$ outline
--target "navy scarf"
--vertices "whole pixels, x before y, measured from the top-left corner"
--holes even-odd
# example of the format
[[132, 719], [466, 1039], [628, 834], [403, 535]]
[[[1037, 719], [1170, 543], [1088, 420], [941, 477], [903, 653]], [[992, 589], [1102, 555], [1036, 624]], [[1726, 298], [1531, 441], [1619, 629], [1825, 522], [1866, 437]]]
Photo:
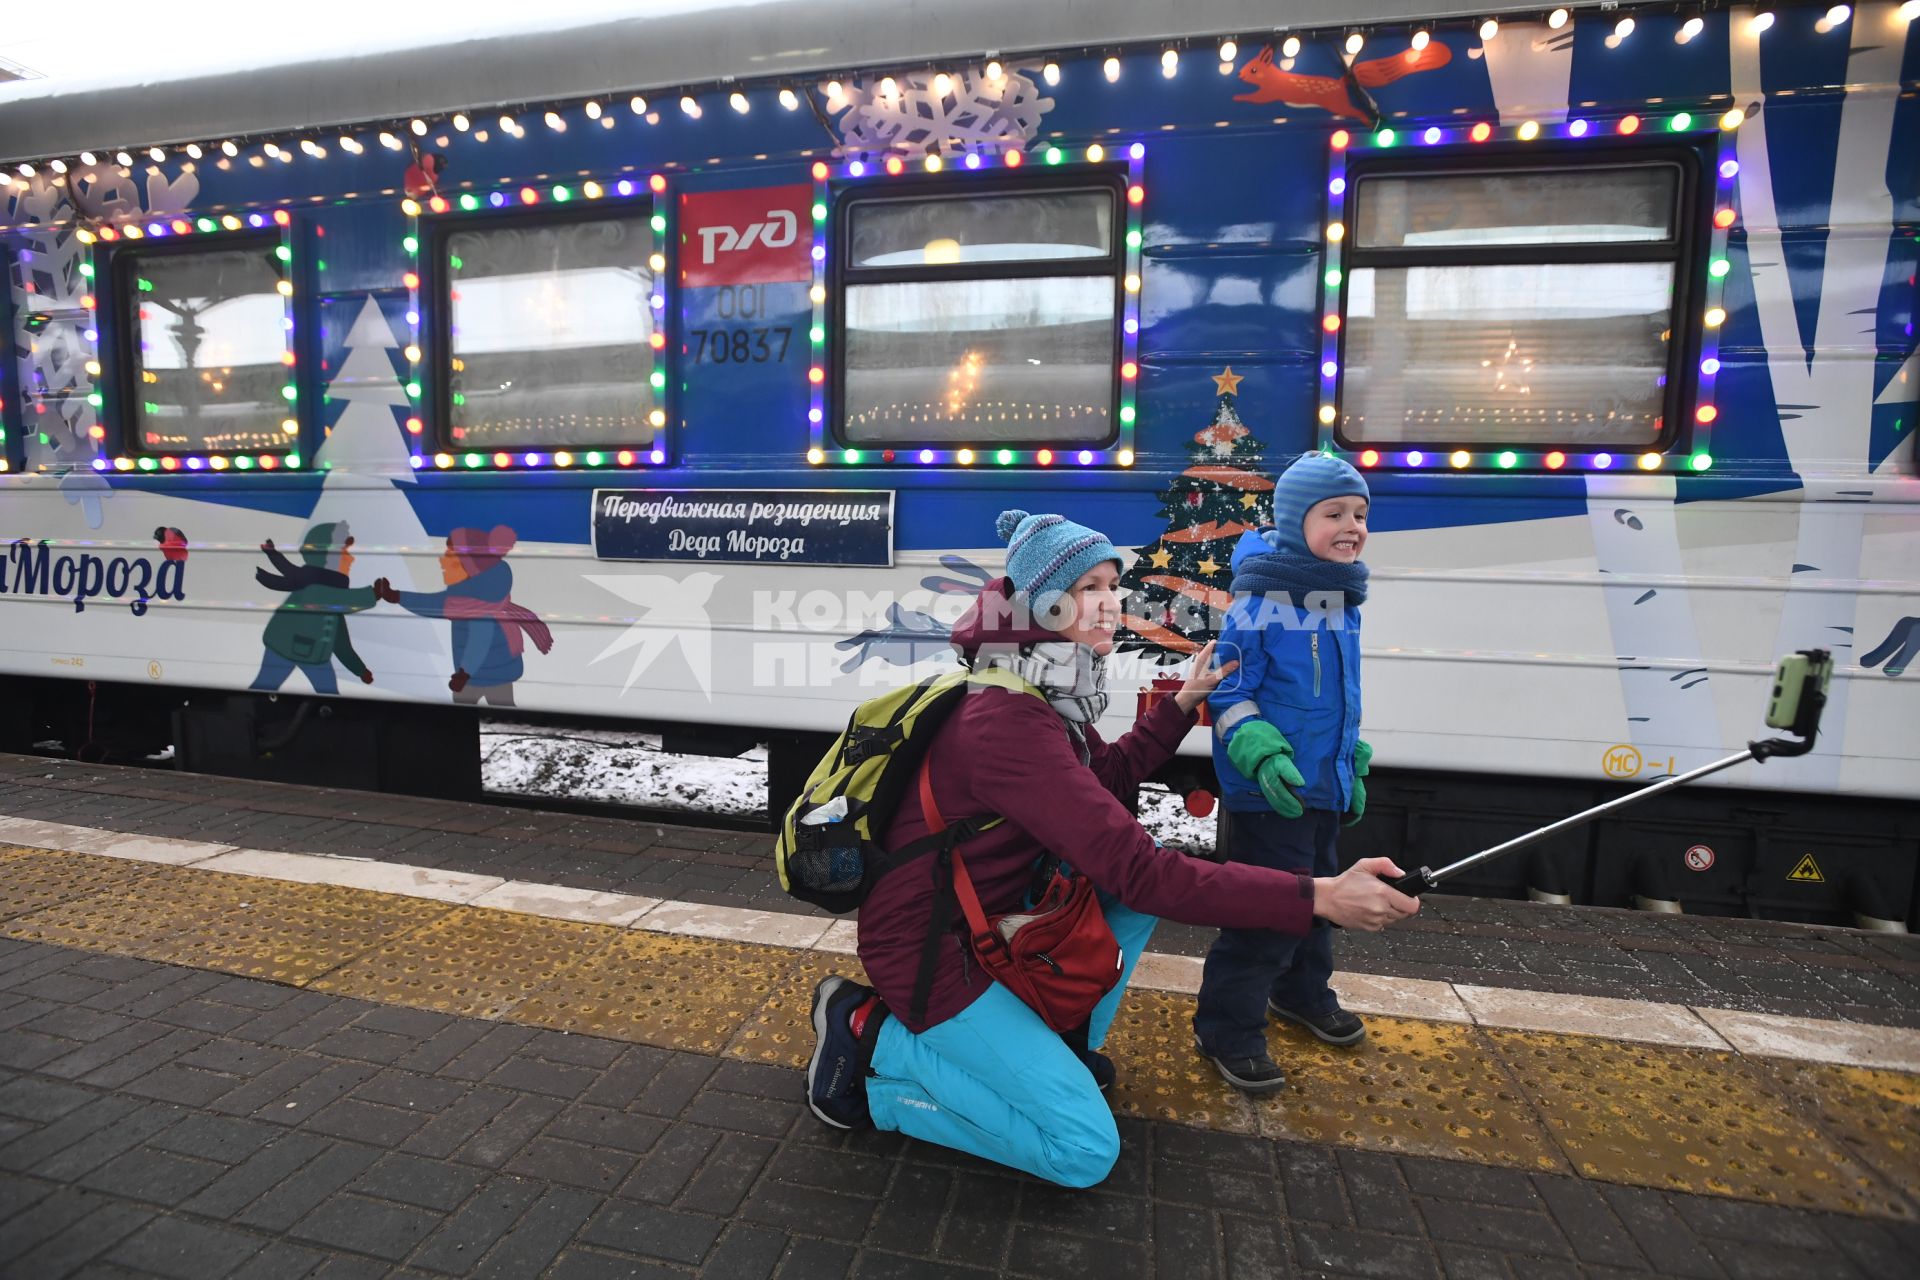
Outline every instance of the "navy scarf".
[[1232, 579], [1231, 590], [1234, 595], [1285, 593], [1297, 607], [1308, 592], [1343, 592], [1346, 607], [1358, 607], [1366, 601], [1369, 573], [1365, 565], [1358, 561], [1348, 564], [1276, 551], [1246, 557]]
[[339, 571], [309, 564], [294, 565], [278, 550], [263, 547], [277, 573], [271, 573], [266, 569], [256, 568], [255, 577], [262, 586], [278, 592], [294, 593], [316, 584], [343, 589], [349, 585], [347, 576]]

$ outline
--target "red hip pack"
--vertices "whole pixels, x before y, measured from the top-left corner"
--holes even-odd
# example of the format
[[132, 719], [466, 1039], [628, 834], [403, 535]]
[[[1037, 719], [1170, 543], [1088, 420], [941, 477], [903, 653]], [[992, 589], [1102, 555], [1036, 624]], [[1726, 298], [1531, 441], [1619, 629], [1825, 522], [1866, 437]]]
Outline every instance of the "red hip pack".
[[[1114, 988], [1121, 975], [1121, 953], [1091, 882], [1084, 877], [1057, 871], [1032, 909], [991, 916], [985, 915], [960, 853], [949, 844], [940, 851], [940, 860], [950, 862], [951, 888], [968, 925], [968, 946], [987, 974], [1014, 993], [1056, 1031], [1067, 1032], [1086, 1024], [1095, 1005]], [[919, 778], [920, 800], [930, 833], [949, 829], [934, 803], [928, 765], [923, 763]]]

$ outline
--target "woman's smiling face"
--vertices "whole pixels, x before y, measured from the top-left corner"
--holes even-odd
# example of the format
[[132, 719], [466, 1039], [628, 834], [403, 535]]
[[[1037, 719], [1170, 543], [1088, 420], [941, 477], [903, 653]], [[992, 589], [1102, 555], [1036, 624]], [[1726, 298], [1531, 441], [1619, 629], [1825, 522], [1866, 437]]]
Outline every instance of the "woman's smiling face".
[[1102, 655], [1110, 653], [1114, 645], [1115, 632], [1121, 617], [1121, 598], [1118, 588], [1120, 573], [1113, 561], [1103, 561], [1083, 575], [1068, 589], [1065, 600], [1055, 607], [1071, 611], [1071, 621], [1059, 632], [1062, 639], [1085, 645]]

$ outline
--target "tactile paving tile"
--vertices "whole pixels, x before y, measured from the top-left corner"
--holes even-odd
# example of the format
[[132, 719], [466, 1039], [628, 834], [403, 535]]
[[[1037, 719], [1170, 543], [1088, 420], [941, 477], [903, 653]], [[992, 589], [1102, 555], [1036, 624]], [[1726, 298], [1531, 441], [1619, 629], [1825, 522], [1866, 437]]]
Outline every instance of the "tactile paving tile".
[[1886, 1197], [1865, 1168], [1799, 1118], [1765, 1080], [1726, 1053], [1617, 1042], [1592, 1037], [1490, 1031], [1488, 1038], [1513, 1070], [1553, 1136], [1584, 1176], [1603, 1180], [1860, 1214], [1886, 1214]]
[[[149, 960], [164, 960], [176, 953], [167, 943], [183, 935], [189, 944], [212, 937], [213, 922], [246, 900], [258, 882], [242, 877], [156, 866], [151, 873], [127, 884], [124, 892], [100, 893], [71, 900], [0, 923], [0, 934], [15, 938], [100, 951]], [[176, 962], [198, 965], [198, 960], [188, 959]]]
[[527, 999], [508, 1016], [510, 1021], [717, 1056], [742, 1024], [760, 1010], [791, 969], [797, 954], [789, 950], [663, 934], [628, 932], [609, 949], [566, 971], [545, 990]]
[[556, 920], [480, 908], [458, 908], [439, 920], [373, 950], [310, 983], [312, 989], [383, 1003], [401, 1004], [464, 1016], [498, 1018], [572, 967], [611, 947], [626, 932], [618, 927]]
[[[1878, 1171], [1889, 1186], [1912, 1195], [1920, 1191], [1920, 1076], [1879, 1069], [1771, 1059], [1749, 1060], [1752, 1066], [1771, 1075], [1787, 1093], [1830, 1136], [1837, 1138], [1855, 1157]], [[1901, 1217], [1913, 1217], [1913, 1206], [1898, 1195], [1889, 1195], [1885, 1212]]]
[[1288, 1085], [1265, 1099], [1259, 1109], [1260, 1130], [1265, 1136], [1543, 1171], [1565, 1172], [1565, 1163], [1538, 1118], [1485, 1043], [1466, 1025], [1370, 1016], [1366, 1041], [1346, 1049], [1324, 1045], [1302, 1029], [1274, 1026], [1269, 1033], [1270, 1056], [1287, 1072]]
[[1191, 1022], [1195, 1002], [1189, 997], [1132, 988], [1122, 1000], [1104, 1050], [1115, 1062], [1117, 1080], [1108, 1094], [1115, 1111], [1121, 1114], [1241, 1133], [1253, 1133], [1258, 1125], [1254, 1106], [1221, 1079], [1212, 1065], [1195, 1051]]
[[454, 908], [448, 903], [355, 889], [205, 872], [199, 874], [235, 883], [222, 893], [240, 895], [224, 911], [210, 915], [204, 926], [171, 935], [145, 953], [147, 958], [300, 986], [374, 948], [444, 916]]
[[783, 977], [772, 987], [772, 994], [762, 1008], [743, 1025], [722, 1052], [725, 1057], [801, 1069], [807, 1065], [815, 1044], [810, 1012], [814, 988], [823, 978], [835, 974], [866, 984], [866, 972], [855, 957], [831, 953], [800, 952]]
[[0, 920], [10, 919], [65, 902], [97, 893], [119, 893], [134, 883], [153, 874], [157, 864], [95, 855], [3, 846], [0, 850]]

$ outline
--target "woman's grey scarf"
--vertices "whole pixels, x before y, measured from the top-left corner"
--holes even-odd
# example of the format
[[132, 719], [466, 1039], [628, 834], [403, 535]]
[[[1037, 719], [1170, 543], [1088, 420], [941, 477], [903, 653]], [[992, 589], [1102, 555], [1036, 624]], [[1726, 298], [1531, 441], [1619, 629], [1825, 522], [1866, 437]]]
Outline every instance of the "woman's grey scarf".
[[987, 665], [1000, 666], [1038, 688], [1067, 724], [1068, 732], [1084, 764], [1090, 760], [1084, 726], [1100, 719], [1108, 704], [1105, 658], [1087, 646], [1069, 641], [1052, 641], [1023, 645], [1016, 653], [981, 653]]

